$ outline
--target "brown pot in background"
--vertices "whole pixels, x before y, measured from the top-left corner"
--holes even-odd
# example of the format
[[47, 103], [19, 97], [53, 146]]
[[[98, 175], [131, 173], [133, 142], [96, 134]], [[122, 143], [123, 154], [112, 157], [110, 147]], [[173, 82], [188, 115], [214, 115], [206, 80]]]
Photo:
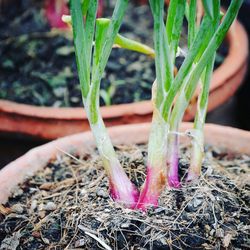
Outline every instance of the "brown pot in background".
[[[53, 139], [79, 132], [89, 130], [87, 118], [83, 108], [61, 108], [39, 107], [30, 105], [20, 104], [4, 100], [0, 100], [0, 132], [7, 134], [19, 134], [40, 139]], [[229, 99], [236, 91], [244, 78], [247, 69], [248, 43], [247, 35], [242, 25], [236, 20], [230, 29], [227, 37], [229, 48], [229, 53], [222, 65], [214, 72], [212, 79], [212, 83], [210, 87], [210, 93], [208, 111], [211, 111]], [[152, 113], [152, 106], [150, 101], [137, 102], [139, 103], [115, 105], [108, 107], [102, 107], [101, 110], [105, 123], [108, 127], [117, 125], [139, 123], [150, 121]], [[194, 119], [196, 108], [197, 96], [196, 94], [185, 115], [184, 120], [187, 121]]]
[[[83, 156], [86, 154], [91, 154], [95, 148], [95, 143], [91, 132], [86, 132], [84, 133], [68, 136], [48, 143], [33, 149], [18, 159], [5, 166], [0, 172], [0, 203], [4, 204], [8, 199], [12, 191], [17, 185], [25, 180], [25, 177], [35, 174], [35, 172], [44, 167], [52, 160], [56, 158], [56, 156], [64, 154], [66, 152], [70, 154]], [[250, 132], [245, 131], [233, 128], [216, 125], [208, 124], [205, 127], [205, 142], [220, 147], [232, 152], [237, 152], [245, 154], [250, 154]], [[114, 144], [119, 145], [124, 144], [128, 145], [135, 144], [147, 143], [149, 133], [150, 125], [149, 123], [145, 123], [141, 124], [120, 126], [109, 128], [109, 133]], [[192, 123], [183, 123], [181, 129], [183, 131], [192, 127]]]

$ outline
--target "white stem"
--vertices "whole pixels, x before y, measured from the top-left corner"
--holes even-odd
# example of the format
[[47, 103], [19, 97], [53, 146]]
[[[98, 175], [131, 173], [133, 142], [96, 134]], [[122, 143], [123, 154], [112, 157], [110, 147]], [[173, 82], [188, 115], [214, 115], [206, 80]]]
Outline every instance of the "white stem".
[[166, 163], [167, 144], [168, 140], [169, 126], [161, 116], [158, 110], [156, 109], [155, 108], [153, 115], [151, 130], [149, 138], [148, 151], [148, 165], [152, 167], [163, 168], [165, 169]]
[[[124, 204], [129, 207], [134, 207], [136, 204], [138, 198], [138, 194], [137, 190], [133, 184], [132, 184], [121, 165], [118, 159], [110, 138], [107, 131], [100, 113], [99, 107], [98, 109], [98, 118], [96, 123], [90, 123], [91, 129], [96, 141], [97, 148], [102, 159], [104, 167], [109, 177], [110, 181], [110, 191], [113, 198], [119, 202]], [[90, 115], [91, 117], [88, 99], [85, 101], [85, 109], [90, 122]]]
[[192, 145], [191, 160], [189, 169], [188, 174], [187, 180], [189, 181], [197, 178], [200, 176], [201, 168], [202, 163], [204, 154], [204, 141], [203, 130], [201, 129], [193, 129], [188, 131], [188, 136], [192, 138], [191, 141]]
[[161, 114], [159, 109], [156, 106], [156, 101], [157, 95], [156, 97], [157, 89], [157, 82], [156, 80], [153, 84], [152, 91], [152, 102], [154, 106], [152, 121], [151, 129], [148, 142], [148, 166], [163, 168], [162, 164], [164, 164], [164, 168], [165, 170], [166, 159], [167, 145], [169, 129], [169, 125], [163, 118]]

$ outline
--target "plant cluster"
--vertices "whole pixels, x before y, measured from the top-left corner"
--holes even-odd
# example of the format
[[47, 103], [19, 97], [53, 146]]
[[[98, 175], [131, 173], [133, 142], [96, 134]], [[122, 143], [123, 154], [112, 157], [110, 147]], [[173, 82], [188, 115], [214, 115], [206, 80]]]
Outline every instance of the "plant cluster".
[[[178, 171], [179, 129], [184, 113], [196, 90], [199, 86], [199, 95], [196, 114], [193, 129], [185, 133], [191, 138], [192, 150], [190, 165], [186, 181], [192, 181], [200, 176], [204, 149], [204, 136], [203, 131], [207, 109], [209, 90], [216, 52], [237, 14], [243, 0], [233, 0], [224, 16], [221, 12], [220, 1], [203, 0], [202, 4], [196, 0], [171, 0], [167, 12], [167, 17], [164, 16], [164, 0], [149, 0], [154, 20], [154, 51], [146, 46], [126, 38], [118, 34], [129, 0], [117, 0], [111, 19], [97, 18], [98, 0], [71, 0], [71, 16], [64, 16], [63, 20], [72, 25], [76, 58], [83, 102], [95, 140], [110, 182], [110, 192], [113, 199], [131, 208], [146, 210], [147, 206], [157, 206], [159, 197], [163, 189], [167, 186], [174, 188], [179, 188], [181, 184], [178, 178]], [[102, 119], [99, 106], [100, 84], [105, 67], [114, 44], [124, 48], [141, 52], [155, 57], [156, 73], [156, 79], [153, 84], [152, 91], [153, 114], [151, 130], [148, 145], [147, 176], [140, 192], [129, 179], [125, 173], [118, 159]], [[185, 56], [185, 60], [177, 73], [175, 73], [175, 59], [180, 50], [178, 46], [184, 20], [188, 21], [188, 50]]]

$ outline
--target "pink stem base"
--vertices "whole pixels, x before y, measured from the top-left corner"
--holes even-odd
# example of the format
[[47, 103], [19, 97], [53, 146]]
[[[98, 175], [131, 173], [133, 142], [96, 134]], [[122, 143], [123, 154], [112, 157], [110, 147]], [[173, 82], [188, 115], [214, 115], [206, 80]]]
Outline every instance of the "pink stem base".
[[169, 177], [168, 179], [168, 183], [169, 187], [174, 188], [176, 189], [181, 188], [181, 184], [178, 178], [174, 177]]
[[110, 181], [110, 194], [113, 200], [117, 201], [117, 202], [122, 204], [126, 207], [127, 207], [131, 209], [135, 209], [139, 198], [139, 193], [136, 187], [131, 183], [127, 183], [127, 190], [124, 192], [123, 188], [120, 188], [114, 185], [112, 181]]
[[147, 176], [140, 195], [136, 208], [142, 210], [142, 211], [146, 211], [149, 206], [157, 207], [158, 205], [158, 199], [162, 191], [166, 184], [166, 174], [159, 170], [148, 167], [147, 170]]
[[167, 162], [168, 176], [168, 183], [169, 187], [174, 188], [180, 188], [181, 186], [181, 184], [179, 180], [178, 173], [179, 164], [178, 155], [178, 138], [175, 136], [173, 145], [172, 145], [169, 158]]
[[120, 165], [118, 161], [114, 160], [116, 161], [111, 162], [111, 166], [109, 174], [110, 192], [111, 197], [116, 201], [131, 209], [135, 208], [136, 205], [139, 197], [139, 192], [136, 187], [130, 180]]
[[169, 169], [168, 178], [168, 183], [169, 187], [174, 188], [180, 188], [181, 186], [181, 184], [179, 180], [178, 173], [178, 158], [176, 155], [174, 160], [173, 158], [169, 164], [167, 164]]

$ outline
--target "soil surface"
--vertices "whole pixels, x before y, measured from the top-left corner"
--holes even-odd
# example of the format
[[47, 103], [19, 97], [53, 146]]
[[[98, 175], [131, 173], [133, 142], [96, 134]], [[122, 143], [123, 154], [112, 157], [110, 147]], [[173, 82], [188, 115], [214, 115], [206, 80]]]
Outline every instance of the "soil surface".
[[[182, 188], [175, 190], [167, 189], [161, 194], [159, 208], [151, 208], [145, 213], [124, 208], [120, 205], [113, 202], [108, 193], [108, 180], [103, 170], [101, 161], [97, 154], [83, 157], [63, 156], [50, 163], [44, 170], [37, 173], [35, 177], [29, 178], [15, 190], [8, 203], [0, 207], [0, 249], [123, 249], [217, 249], [248, 249], [249, 245], [250, 199], [249, 175], [250, 171], [250, 157], [246, 155], [238, 155], [218, 149], [207, 147], [205, 159], [200, 180], [195, 183], [189, 184], [182, 183]], [[126, 171], [135, 184], [139, 186], [143, 183], [145, 176], [144, 162], [147, 155], [145, 145], [131, 147], [123, 146], [117, 147], [120, 160]], [[188, 166], [189, 158], [189, 150], [184, 146], [181, 150], [180, 167], [180, 177], [184, 178]]]
[[[17, 102], [39, 106], [70, 107], [77, 107], [82, 106], [81, 94], [77, 74], [73, 44], [71, 35], [66, 31], [59, 32], [51, 31], [48, 24], [44, 18], [44, 1], [27, 0], [22, 1], [9, 12], [3, 13], [0, 17], [0, 54], [1, 58], [0, 67], [0, 99], [5, 99]], [[144, 100], [149, 100], [151, 97], [151, 89], [155, 76], [154, 62], [152, 58], [138, 53], [116, 48], [112, 50], [101, 85], [100, 104], [105, 105], [128, 103]], [[153, 45], [153, 21], [150, 9], [147, 5], [139, 6], [135, 5], [131, 2], [129, 6], [121, 28], [120, 33], [127, 37], [144, 43], [152, 47]], [[219, 50], [216, 61], [216, 68], [221, 64], [227, 54], [227, 47], [226, 44]], [[104, 16], [110, 16], [112, 8], [112, 0], [110, 6], [106, 6]], [[179, 67], [185, 58], [181, 57], [176, 60], [177, 67]], [[182, 43], [185, 49], [185, 34], [182, 39]]]
[[0, 17], [0, 39], [1, 41], [11, 37], [15, 37], [23, 34], [27, 34], [35, 32], [42, 32], [49, 31], [50, 29], [49, 25], [45, 18], [44, 8], [45, 8], [45, 0], [23, 0], [21, 1], [16, 1], [14, 5], [11, 1], [1, 4]]

